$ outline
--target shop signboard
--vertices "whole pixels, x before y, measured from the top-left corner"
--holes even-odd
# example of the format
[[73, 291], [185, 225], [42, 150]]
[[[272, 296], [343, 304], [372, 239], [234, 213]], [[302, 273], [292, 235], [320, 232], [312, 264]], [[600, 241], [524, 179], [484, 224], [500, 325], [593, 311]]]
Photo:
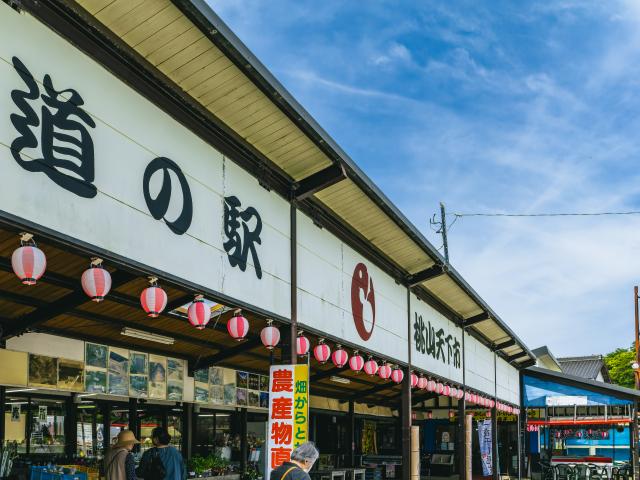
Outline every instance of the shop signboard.
[[290, 460], [291, 452], [299, 445], [307, 441], [308, 437], [309, 381], [309, 372], [308, 365], [275, 365], [270, 367], [269, 388], [269, 408], [266, 457], [267, 461], [267, 468], [265, 480], [269, 480], [269, 474], [273, 469]]
[[[0, 191], [0, 204], [3, 211], [189, 282], [221, 296], [286, 318], [290, 317], [290, 222], [288, 201], [260, 186], [259, 181], [73, 46], [27, 13], [19, 13], [0, 1], [0, 174], [5, 186]], [[15, 38], [28, 38], [29, 42], [16, 42]]]
[[298, 323], [322, 333], [326, 333], [351, 345], [404, 362], [408, 360], [407, 342], [409, 332], [407, 318], [407, 289], [383, 271], [326, 230], [320, 228], [306, 215], [298, 213], [297, 221], [298, 231]]
[[412, 365], [420, 369], [440, 376], [455, 382], [462, 383], [463, 376], [462, 371], [462, 330], [453, 323], [412, 293], [410, 306], [411, 310], [410, 322], [411, 340], [411, 351]]

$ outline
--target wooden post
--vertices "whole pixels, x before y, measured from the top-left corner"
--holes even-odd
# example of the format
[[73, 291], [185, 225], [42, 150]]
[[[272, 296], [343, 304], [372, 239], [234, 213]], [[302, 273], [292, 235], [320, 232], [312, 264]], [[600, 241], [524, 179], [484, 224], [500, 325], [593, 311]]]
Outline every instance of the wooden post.
[[64, 420], [65, 448], [65, 455], [70, 458], [76, 455], [77, 451], [77, 406], [74, 402], [74, 397], [73, 395], [65, 399], [66, 413]]
[[183, 421], [182, 444], [182, 454], [185, 459], [189, 459], [193, 456], [192, 451], [193, 440], [194, 436], [193, 423], [193, 404], [189, 403], [183, 403]]
[[111, 445], [111, 436], [110, 432], [111, 418], [111, 404], [107, 401], [102, 404], [103, 422], [103, 454], [105, 457]]
[[296, 344], [297, 334], [297, 210], [293, 202], [290, 207], [290, 289], [291, 320], [290, 329], [290, 341], [289, 345], [290, 351], [290, 364], [297, 364], [297, 348]]
[[637, 479], [640, 478], [640, 468], [638, 454], [638, 446], [637, 442], [638, 436], [638, 423], [637, 419], [638, 411], [638, 403], [634, 400], [633, 408], [632, 406], [631, 410], [630, 439], [630, 446], [632, 453], [632, 468], [634, 473], [633, 478]]
[[[133, 432], [137, 439], [139, 439], [140, 435], [137, 409], [138, 403], [137, 398], [129, 398], [129, 430]], [[134, 452], [139, 452], [140, 448], [138, 444], [134, 448]]]
[[410, 368], [407, 367], [402, 384], [402, 394], [401, 398], [402, 404], [401, 410], [402, 436], [402, 480], [411, 480], [411, 428], [412, 424], [411, 401]]
[[464, 480], [472, 480], [472, 443], [473, 421], [473, 415], [469, 414], [470, 415], [465, 415], [465, 424], [464, 422], [465, 430], [464, 434], [465, 442], [465, 467]]
[[240, 470], [242, 474], [246, 473], [248, 453], [247, 428], [247, 408], [240, 408], [240, 456], [241, 454], [240, 463]]
[[0, 413], [0, 450], [4, 446], [5, 436], [5, 413], [4, 408], [5, 410], [6, 396], [6, 387], [0, 385], [0, 405], [2, 409]]

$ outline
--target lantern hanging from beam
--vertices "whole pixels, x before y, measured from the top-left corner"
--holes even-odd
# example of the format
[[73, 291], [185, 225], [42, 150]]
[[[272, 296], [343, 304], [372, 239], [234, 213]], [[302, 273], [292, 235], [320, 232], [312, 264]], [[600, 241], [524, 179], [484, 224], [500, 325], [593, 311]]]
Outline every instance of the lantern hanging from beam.
[[320, 339], [318, 345], [314, 349], [314, 357], [319, 363], [324, 364], [328, 361], [331, 355], [331, 350], [329, 346], [324, 343], [324, 339]]
[[410, 379], [411, 387], [414, 388], [418, 387], [418, 383], [419, 379], [417, 375], [413, 372], [411, 372], [410, 377]]
[[376, 361], [369, 357], [369, 359], [365, 362], [364, 366], [364, 370], [367, 375], [372, 376], [376, 375], [378, 373], [379, 367]]
[[436, 385], [436, 392], [438, 395], [442, 395], [444, 391], [444, 386], [442, 383], [438, 382]]
[[430, 379], [428, 382], [427, 387], [427, 391], [430, 392], [435, 392], [436, 390], [436, 383], [434, 380]]
[[274, 323], [270, 318], [267, 322], [267, 326], [264, 327], [261, 332], [260, 337], [263, 344], [268, 350], [272, 350], [280, 341], [280, 332], [278, 328], [272, 325]]
[[239, 309], [234, 312], [234, 316], [229, 319], [227, 323], [227, 330], [230, 336], [237, 341], [241, 341], [245, 338], [249, 331], [249, 323], [247, 319], [243, 316], [241, 310]]
[[404, 378], [404, 373], [401, 368], [397, 368], [392, 370], [391, 377], [392, 381], [393, 381], [397, 384], [403, 383], [402, 382]]
[[297, 354], [298, 356], [302, 356], [307, 355], [310, 349], [310, 342], [307, 337], [303, 336], [301, 331], [298, 336], [296, 340], [296, 344]]
[[418, 387], [419, 389], [424, 390], [427, 388], [428, 383], [428, 379], [423, 376], [420, 376], [418, 380]]
[[167, 294], [163, 289], [157, 286], [157, 277], [149, 277], [150, 286], [144, 289], [141, 294], [140, 297], [141, 306], [150, 318], [157, 318], [165, 309], [167, 302]]
[[350, 369], [356, 373], [360, 373], [364, 366], [364, 360], [357, 350], [356, 350], [350, 358], [349, 361], [349, 365]]
[[37, 247], [32, 234], [26, 233], [21, 233], [21, 245], [13, 252], [11, 261], [13, 270], [16, 275], [24, 285], [35, 285], [45, 272], [46, 268], [46, 257], [43, 251]]
[[392, 370], [390, 366], [386, 364], [386, 361], [383, 365], [379, 367], [378, 374], [379, 377], [386, 380], [390, 378], [392, 373]]
[[465, 394], [464, 390], [460, 388], [461, 389], [458, 389], [457, 399], [460, 400], [465, 396]]
[[205, 328], [209, 321], [211, 316], [211, 310], [204, 300], [203, 295], [196, 295], [193, 302], [189, 305], [187, 313], [189, 321], [196, 329], [201, 330]]
[[337, 345], [336, 349], [332, 355], [332, 362], [336, 367], [341, 368], [347, 363], [349, 357], [347, 352], [343, 349], [341, 345]]
[[449, 397], [453, 398], [457, 398], [457, 388], [453, 387], [450, 387]]
[[444, 385], [442, 391], [442, 395], [446, 396], [447, 398], [450, 394], [451, 388], [449, 385]]
[[90, 268], [84, 271], [81, 278], [81, 282], [84, 292], [95, 302], [101, 302], [110, 290], [112, 283], [111, 275], [107, 270], [102, 267], [103, 260], [99, 258], [92, 258]]

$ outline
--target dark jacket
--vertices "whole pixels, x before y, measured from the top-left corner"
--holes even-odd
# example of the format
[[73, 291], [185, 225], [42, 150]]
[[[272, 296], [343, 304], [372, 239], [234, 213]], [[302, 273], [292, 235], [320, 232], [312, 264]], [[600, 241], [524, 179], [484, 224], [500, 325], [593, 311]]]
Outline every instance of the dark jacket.
[[[271, 480], [310, 480], [310, 476], [302, 469], [293, 463], [289, 462], [285, 462], [280, 466], [273, 470], [270, 475]], [[283, 477], [290, 468], [291, 470], [286, 475], [283, 479]]]
[[[138, 477], [143, 478], [146, 480], [181, 480], [186, 479], [186, 469], [181, 454], [172, 446], [169, 446], [161, 448], [153, 448], [144, 452], [137, 470]], [[148, 479], [142, 476], [155, 455], [159, 456], [165, 468], [166, 472], [164, 479]]]

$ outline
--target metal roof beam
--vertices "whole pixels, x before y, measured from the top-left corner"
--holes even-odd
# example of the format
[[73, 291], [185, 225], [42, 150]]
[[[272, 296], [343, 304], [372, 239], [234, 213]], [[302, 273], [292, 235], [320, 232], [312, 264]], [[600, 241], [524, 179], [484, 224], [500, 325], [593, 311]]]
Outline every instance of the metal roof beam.
[[293, 198], [298, 201], [303, 200], [347, 178], [344, 167], [340, 163], [335, 163], [330, 166], [311, 175], [299, 181], [293, 188]]
[[194, 366], [195, 370], [207, 368], [216, 364], [224, 360], [227, 360], [236, 356], [244, 353], [255, 348], [261, 344], [261, 340], [260, 337], [256, 337], [245, 341], [231, 348], [224, 348], [219, 352], [213, 355], [205, 357], [199, 361]]
[[474, 325], [491, 319], [491, 317], [487, 312], [483, 312], [483, 313], [463, 320], [463, 326], [466, 327]]
[[[89, 297], [80, 289], [63, 296], [59, 299], [39, 308], [32, 312], [23, 316], [15, 321], [13, 326], [2, 333], [2, 339], [7, 339], [25, 332], [36, 327], [50, 319], [67, 312], [89, 301]], [[115, 289], [127, 283], [136, 277], [125, 271], [118, 270], [111, 274], [112, 282], [112, 288]]]
[[501, 350], [513, 346], [514, 346], [518, 343], [513, 339], [510, 339], [510, 340], [497, 344], [493, 347], [494, 351]]
[[399, 385], [392, 382], [388, 382], [376, 386], [371, 388], [371, 389], [360, 392], [349, 397], [349, 400], [357, 400], [363, 403], [363, 399], [367, 396], [386, 390], [393, 388]]
[[412, 287], [416, 286], [424, 282], [442, 275], [447, 272], [447, 266], [440, 264], [436, 264], [426, 269], [411, 275], [407, 279], [407, 283]]
[[511, 356], [507, 357], [507, 361], [510, 363], [517, 359], [522, 358], [526, 356], [528, 356], [528, 354], [526, 351], [522, 351], [522, 352], [515, 354]]
[[332, 376], [340, 373], [345, 369], [337, 367], [335, 367], [328, 370], [326, 370], [320, 371], [312, 376], [311, 375], [310, 381], [315, 382]]

